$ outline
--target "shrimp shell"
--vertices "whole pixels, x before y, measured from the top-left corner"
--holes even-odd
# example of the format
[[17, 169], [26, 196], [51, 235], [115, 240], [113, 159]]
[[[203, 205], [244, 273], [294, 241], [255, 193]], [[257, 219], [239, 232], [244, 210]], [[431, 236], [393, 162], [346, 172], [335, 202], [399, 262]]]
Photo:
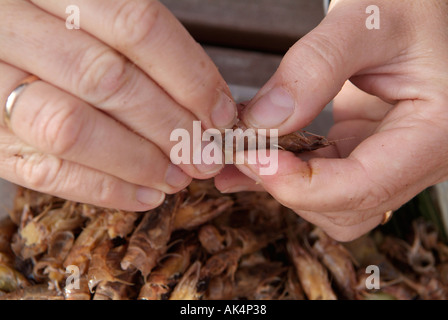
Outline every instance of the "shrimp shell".
[[13, 210], [9, 212], [11, 220], [18, 226], [21, 222], [24, 209], [25, 210], [35, 210], [36, 212], [40, 212], [49, 204], [55, 204], [62, 203], [66, 202], [62, 200], [47, 194], [40, 193], [17, 185], [17, 191], [14, 200]]
[[335, 281], [337, 284], [340, 291], [349, 299], [355, 299], [356, 273], [353, 263], [353, 258], [346, 248], [336, 241], [327, 236], [321, 228], [316, 228], [310, 235], [316, 239], [312, 247], [314, 253], [315, 251], [319, 258], [333, 276]]
[[[258, 139], [260, 135], [252, 136], [250, 140], [247, 144], [244, 144], [244, 150], [248, 150], [252, 144], [258, 149], [263, 148], [268, 149], [272, 147], [295, 153], [299, 153], [316, 150], [322, 148], [327, 147], [335, 143], [328, 141], [325, 137], [302, 130], [295, 132], [289, 134], [277, 137], [276, 143], [272, 142], [270, 137], [265, 137], [265, 144], [263, 145]], [[232, 130], [236, 130], [240, 129], [244, 131], [248, 129], [246, 125], [242, 121], [238, 121]], [[233, 146], [233, 151], [236, 152], [236, 146]], [[225, 138], [223, 135], [223, 142]]]
[[235, 275], [235, 281], [232, 296], [253, 300], [254, 299], [258, 300], [275, 299], [279, 297], [282, 285], [283, 285], [283, 276], [286, 270], [281, 264], [280, 262], [270, 262], [248, 267], [239, 268]]
[[64, 261], [62, 266], [66, 267], [70, 265], [74, 265], [78, 267], [81, 275], [85, 273], [88, 269], [89, 264], [91, 257], [92, 251], [97, 245], [99, 243], [107, 236], [107, 230], [105, 222], [107, 218], [107, 212], [102, 212], [97, 215], [94, 220], [87, 224], [87, 225], [78, 236], [75, 241], [70, 251]]
[[126, 278], [130, 278], [125, 274], [130, 273], [120, 269], [120, 263], [126, 249], [125, 245], [113, 249], [113, 244], [112, 240], [106, 238], [92, 251], [92, 255], [87, 274], [88, 280], [88, 285], [91, 292], [94, 292], [96, 287], [104, 285], [110, 282], [116, 282], [123, 283], [127, 285], [133, 285], [129, 282], [122, 279], [124, 274]]
[[0, 264], [4, 264], [11, 265], [14, 260], [14, 254], [11, 248], [11, 241], [14, 235], [17, 230], [17, 227], [9, 217], [7, 217], [0, 220]]
[[187, 269], [189, 267], [191, 258], [198, 249], [198, 244], [190, 239], [182, 242], [179, 246], [179, 249], [173, 252], [167, 254], [166, 258], [162, 260], [161, 264], [150, 273], [145, 283], [140, 290], [138, 299], [145, 300], [158, 300], [167, 299], [172, 289], [178, 282], [180, 277]]
[[108, 226], [107, 232], [110, 239], [116, 238], [117, 237], [124, 238], [129, 235], [133, 231], [135, 226], [134, 224], [139, 216], [139, 214], [135, 212], [121, 211], [117, 210], [109, 213], [106, 219], [106, 223]]
[[142, 220], [130, 238], [128, 249], [121, 263], [122, 269], [127, 270], [134, 267], [140, 271], [145, 279], [157, 263], [158, 259], [163, 255], [167, 247], [167, 244], [171, 236], [173, 222], [173, 218], [178, 207], [179, 198], [175, 196], [168, 196], [162, 205], [155, 209], [145, 213]]
[[173, 226], [174, 230], [182, 229], [189, 230], [197, 227], [215, 218], [233, 205], [233, 200], [229, 197], [220, 197], [222, 198], [204, 200], [193, 204], [185, 203], [180, 205], [174, 217]]
[[305, 300], [305, 295], [296, 274], [294, 268], [290, 267], [287, 272], [287, 276], [284, 290], [278, 299], [282, 300]]
[[16, 290], [16, 291], [0, 296], [0, 300], [64, 300], [64, 296], [58, 290], [49, 288], [48, 284], [36, 284], [38, 285], [29, 286], [25, 288]]
[[27, 223], [20, 227], [16, 241], [11, 245], [15, 253], [24, 259], [28, 259], [44, 252], [47, 250], [49, 241], [55, 232], [56, 233], [62, 231], [70, 231], [81, 227], [84, 220], [76, 208], [76, 204], [67, 201], [62, 208], [57, 208], [55, 209], [48, 207], [38, 215], [34, 217]]
[[88, 285], [88, 280], [87, 275], [82, 275], [79, 279], [79, 288], [73, 288], [66, 286], [64, 286], [63, 293], [65, 300], [91, 300], [92, 296]]
[[12, 292], [21, 288], [25, 288], [25, 287], [29, 286], [29, 283], [25, 276], [13, 268], [7, 265], [0, 263], [0, 291], [7, 292]]
[[49, 242], [47, 253], [41, 258], [37, 260], [33, 268], [33, 274], [35, 279], [42, 280], [47, 279], [58, 283], [62, 281], [66, 278], [66, 274], [65, 269], [62, 264], [65, 258], [72, 247], [75, 239], [75, 237], [71, 231], [62, 231], [53, 235]]
[[201, 270], [201, 261], [195, 261], [188, 269], [182, 277], [181, 279], [175, 287], [172, 292], [169, 300], [200, 300], [204, 294], [197, 289]]
[[214, 254], [225, 249], [226, 245], [226, 238], [220, 231], [217, 227], [213, 225], [208, 224], [201, 227], [198, 233], [198, 238], [202, 246], [206, 251], [206, 252], [210, 254]]

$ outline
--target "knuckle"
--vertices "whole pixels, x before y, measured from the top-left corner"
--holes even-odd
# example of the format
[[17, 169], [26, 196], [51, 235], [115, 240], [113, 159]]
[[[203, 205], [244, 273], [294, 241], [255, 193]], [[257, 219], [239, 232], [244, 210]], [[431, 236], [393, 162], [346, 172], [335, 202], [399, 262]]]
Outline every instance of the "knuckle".
[[97, 202], [101, 205], [106, 206], [111, 206], [116, 198], [117, 193], [116, 191], [117, 187], [117, 183], [116, 179], [106, 175], [102, 175], [99, 179], [97, 183], [97, 187], [93, 189], [96, 190], [97, 194], [95, 198]]
[[[60, 108], [53, 108], [52, 112], [43, 112], [39, 113], [38, 117], [33, 123], [32, 131], [34, 135], [38, 139], [37, 143], [41, 149], [56, 156], [63, 156], [69, 154], [77, 145], [80, 139], [81, 133], [84, 126], [82, 113], [82, 109], [79, 105], [77, 101], [73, 99], [70, 99], [60, 103], [59, 102]], [[44, 108], [48, 110], [51, 108]]]
[[196, 74], [190, 78], [188, 83], [178, 92], [184, 100], [184, 103], [191, 109], [203, 113], [213, 108], [216, 104], [220, 96], [217, 89], [223, 87], [221, 80], [221, 78], [214, 68], [197, 74]]
[[99, 49], [94, 47], [86, 51], [81, 55], [77, 65], [75, 65], [74, 79], [79, 95], [94, 105], [100, 105], [105, 103], [111, 98], [119, 93], [128, 80], [126, 74], [128, 69], [126, 60], [110, 48], [105, 48]]
[[357, 210], [364, 211], [373, 209], [388, 201], [392, 198], [392, 192], [388, 189], [392, 186], [385, 187], [377, 183], [373, 188], [370, 188], [361, 194], [363, 196], [359, 196], [354, 208]]
[[16, 175], [22, 177], [27, 187], [31, 189], [50, 194], [52, 194], [57, 191], [58, 180], [58, 176], [62, 166], [62, 160], [54, 157], [38, 153], [34, 153], [16, 162], [14, 169]]
[[293, 73], [298, 68], [291, 68], [289, 64], [300, 63], [305, 59], [309, 59], [316, 62], [312, 64], [307, 64], [306, 68], [301, 68], [306, 74], [307, 83], [322, 83], [322, 75], [324, 74], [325, 78], [332, 82], [338, 75], [337, 67], [345, 65], [343, 61], [344, 56], [343, 49], [330, 40], [327, 35], [315, 32], [310, 36], [306, 36], [297, 43], [300, 45], [292, 49], [287, 55], [286, 61], [290, 61], [284, 71], [288, 73]]
[[128, 176], [125, 177], [125, 181], [143, 186], [160, 188], [167, 191], [169, 187], [163, 180], [162, 171], [158, 170], [148, 170], [146, 166], [140, 165], [142, 166], [136, 166], [134, 170], [130, 171]]
[[377, 193], [372, 192], [362, 198], [360, 198], [356, 205], [355, 209], [362, 211], [371, 209], [377, 207], [383, 203], [385, 202], [385, 198]]
[[344, 228], [356, 225], [364, 221], [363, 215], [358, 213], [359, 212], [346, 212], [344, 213], [337, 213], [336, 215], [332, 215], [326, 214], [327, 219], [332, 223], [335, 227], [344, 229]]
[[[326, 204], [325, 210], [334, 211], [334, 207], [338, 210], [344, 210], [367, 211], [376, 208], [390, 199], [390, 195], [385, 188], [378, 187], [372, 188], [370, 183], [370, 188], [365, 188], [358, 186], [352, 186], [353, 188], [358, 187], [356, 190], [341, 189], [339, 193]], [[360, 219], [353, 216], [349, 217], [343, 216], [335, 219], [334, 223], [341, 225], [347, 225], [352, 224], [353, 219]], [[324, 207], [322, 202], [320, 208]], [[341, 223], [336, 223], [337, 219]]]
[[147, 40], [152, 32], [160, 14], [161, 7], [158, 1], [152, 0], [143, 1], [141, 0], [133, 0], [129, 1], [124, 1], [122, 6], [120, 6], [117, 10], [114, 21], [114, 34], [116, 34], [116, 44], [118, 48], [122, 47], [126, 49], [130, 47], [135, 47]]
[[284, 206], [288, 208], [293, 209], [295, 212], [296, 210], [299, 211], [303, 209], [301, 208], [299, 208], [297, 204], [295, 197], [287, 196], [285, 192], [274, 192], [276, 193], [270, 192], [276, 199], [276, 200]]
[[362, 211], [373, 210], [391, 199], [401, 189], [400, 185], [401, 181], [396, 179], [389, 179], [382, 175], [374, 175], [376, 171], [369, 168], [364, 161], [353, 158], [352, 169], [356, 172], [355, 177], [352, 183], [346, 183], [344, 188], [340, 188], [338, 194], [338, 201], [337, 206], [342, 210], [351, 210]]

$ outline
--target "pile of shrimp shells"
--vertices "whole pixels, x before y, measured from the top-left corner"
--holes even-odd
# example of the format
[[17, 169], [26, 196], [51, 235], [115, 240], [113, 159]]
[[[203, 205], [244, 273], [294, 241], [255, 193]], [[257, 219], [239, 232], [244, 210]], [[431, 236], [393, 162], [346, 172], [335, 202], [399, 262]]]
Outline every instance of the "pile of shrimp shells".
[[[182, 192], [168, 196], [162, 206], [150, 211], [141, 213], [105, 209], [67, 201], [19, 187], [13, 209], [8, 218], [0, 221], [0, 299], [24, 299], [113, 300], [136, 299], [155, 300], [160, 299], [187, 300], [250, 299], [287, 300], [318, 299], [446, 299], [448, 295], [448, 247], [441, 242], [433, 226], [421, 220], [414, 221], [411, 241], [406, 241], [376, 230], [350, 243], [339, 243], [330, 238], [320, 229], [308, 223], [265, 193], [240, 193], [232, 195], [221, 195], [209, 180], [194, 182]], [[366, 268], [371, 265], [378, 266], [380, 273], [379, 283], [375, 284]]]

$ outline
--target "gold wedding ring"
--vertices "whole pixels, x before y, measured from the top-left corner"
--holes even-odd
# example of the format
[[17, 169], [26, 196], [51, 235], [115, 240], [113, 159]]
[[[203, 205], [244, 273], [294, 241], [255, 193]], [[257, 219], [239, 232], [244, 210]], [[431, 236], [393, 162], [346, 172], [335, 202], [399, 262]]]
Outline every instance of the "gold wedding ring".
[[383, 221], [382, 219], [381, 225], [383, 225], [390, 221], [391, 217], [392, 219], [393, 211], [391, 210], [386, 212], [385, 212], [383, 216]]
[[40, 80], [37, 76], [33, 75], [31, 75], [27, 77], [21, 82], [20, 82], [18, 86], [11, 92], [6, 101], [4, 112], [3, 120], [5, 125], [10, 128], [10, 124], [11, 116], [13, 109], [17, 100], [26, 87], [28, 85], [38, 80]]

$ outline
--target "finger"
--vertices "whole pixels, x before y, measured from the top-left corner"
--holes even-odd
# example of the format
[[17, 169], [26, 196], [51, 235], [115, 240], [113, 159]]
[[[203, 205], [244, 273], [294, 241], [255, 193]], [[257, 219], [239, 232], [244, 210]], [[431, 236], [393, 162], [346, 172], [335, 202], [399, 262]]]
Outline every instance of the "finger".
[[256, 182], [243, 174], [233, 165], [226, 165], [220, 173], [214, 177], [214, 182], [217, 189], [223, 193], [231, 193], [243, 191], [264, 191], [261, 185], [254, 183]]
[[[307, 161], [303, 161], [289, 152], [278, 151], [278, 172], [273, 175], [261, 175], [259, 170], [263, 167], [260, 163], [252, 164], [237, 164], [238, 169], [261, 185], [278, 200], [288, 207], [299, 210], [318, 212], [333, 212], [355, 210], [370, 210], [393, 199], [393, 204], [402, 203], [439, 179], [444, 174], [437, 169], [441, 166], [439, 158], [433, 154], [427, 153], [415, 157], [415, 151], [432, 146], [439, 152], [446, 152], [435, 146], [442, 141], [432, 141], [441, 135], [436, 132], [440, 128], [427, 128], [429, 135], [421, 135], [421, 128], [410, 127], [405, 119], [402, 125], [396, 121], [391, 122], [399, 128], [388, 129], [386, 124], [376, 133], [362, 142], [346, 159], [329, 159], [317, 158]], [[400, 117], [392, 114], [390, 118]], [[417, 118], [423, 117], [421, 113]]]
[[145, 211], [156, 207], [161, 204], [164, 199], [164, 193], [154, 189], [135, 185], [99, 171], [52, 156], [41, 153], [35, 149], [28, 146], [4, 128], [0, 128], [0, 176], [14, 183], [34, 190], [77, 202], [90, 204], [103, 207], [132, 211]]
[[334, 212], [354, 209], [359, 207], [362, 198], [366, 192], [367, 187], [362, 191], [362, 187], [369, 184], [364, 182], [358, 186], [360, 178], [358, 177], [363, 170], [360, 165], [356, 160], [348, 159], [312, 159], [306, 162], [301, 160], [288, 152], [279, 151], [278, 156], [278, 172], [274, 175], [261, 175], [257, 164], [237, 164], [238, 169], [246, 175], [261, 185], [282, 204], [294, 210], [302, 211], [325, 212]]
[[[131, 183], [154, 188], [170, 193], [177, 191], [185, 187], [191, 180], [186, 174], [170, 163], [169, 159], [155, 146], [149, 142], [136, 135], [112, 119], [78, 99], [42, 81], [30, 83], [16, 101], [11, 116], [10, 125], [13, 132], [26, 143], [45, 153], [90, 167], [118, 177]], [[10, 87], [10, 75], [16, 74], [16, 68], [0, 63], [0, 95], [4, 102], [8, 94], [3, 89]]]
[[382, 120], [394, 105], [386, 102], [377, 97], [364, 92], [358, 88], [349, 81], [347, 81], [339, 93], [333, 100], [333, 117], [335, 122], [356, 119], [362, 119], [370, 121], [378, 121]]
[[[188, 33], [180, 23], [159, 1], [149, 0], [117, 0], [112, 2], [108, 0], [93, 1], [85, 0], [32, 0], [35, 4], [64, 19], [67, 17], [66, 8], [70, 5], [77, 5], [82, 13], [82, 28], [88, 32], [124, 54], [149, 75], [162, 87], [181, 105], [186, 107], [201, 120], [206, 128], [216, 127], [218, 128], [231, 127], [236, 119], [236, 106], [231, 97], [230, 91], [214, 64], [201, 47]], [[97, 18], [101, 13], [101, 19]]]
[[[406, 33], [406, 23], [402, 23], [402, 18], [392, 6], [390, 1], [380, 1], [383, 23], [379, 30], [370, 30], [366, 28], [366, 8], [370, 5], [369, 1], [348, 0], [336, 4], [320, 25], [296, 43], [288, 52], [283, 59], [277, 71], [253, 99], [243, 115], [244, 122], [254, 128], [279, 128], [279, 135], [291, 132], [304, 127], [311, 122], [341, 89], [346, 80], [357, 74], [369, 71], [400, 54], [407, 44], [408, 38], [400, 36]], [[383, 45], [393, 39], [395, 39], [393, 46]], [[387, 74], [387, 66], [380, 71]]]
[[[346, 242], [351, 241], [365, 234], [375, 228], [381, 223], [383, 216], [382, 214], [368, 215], [355, 211], [342, 212], [338, 213], [338, 220], [336, 223], [334, 218], [327, 218], [324, 214], [320, 213], [304, 211], [299, 211], [296, 213], [309, 222], [319, 227], [335, 240], [342, 242]], [[360, 216], [368, 216], [364, 219], [358, 223], [348, 225], [344, 222], [346, 221], [340, 222], [342, 220], [350, 220]]]
[[[296, 213], [309, 222], [320, 227], [330, 236], [338, 241], [350, 241], [368, 232], [380, 224], [384, 213], [392, 208], [396, 210], [388, 203], [382, 206], [366, 212], [353, 211], [337, 212], [314, 212], [301, 210], [297, 210]], [[214, 178], [216, 187], [222, 192], [227, 193], [246, 191], [265, 191], [262, 186], [240, 172], [233, 165], [225, 166], [223, 171]]]
[[361, 120], [348, 120], [335, 123], [330, 129], [328, 135], [328, 139], [334, 142], [334, 145], [337, 150], [338, 158], [344, 158], [348, 157], [357, 146], [370, 136], [375, 133], [379, 125], [379, 122], [360, 119]]
[[[176, 128], [185, 128], [192, 135], [194, 116], [170, 98], [163, 90], [138, 68], [118, 53], [81, 30], [67, 30], [63, 21], [44, 12], [27, 2], [21, 1], [5, 6], [0, 14], [5, 20], [12, 19], [20, 11], [20, 19], [29, 20], [37, 19], [42, 22], [35, 25], [11, 22], [4, 28], [0, 28], [0, 36], [2, 43], [0, 50], [0, 58], [21, 69], [26, 70], [93, 105], [110, 115], [141, 136], [153, 142], [168, 156], [175, 142], [170, 141], [170, 135]], [[196, 178], [208, 178], [221, 169], [223, 165], [199, 165], [195, 166], [181, 164], [180, 166], [187, 174]], [[10, 37], [8, 32], [17, 32], [21, 37]], [[52, 34], [52, 41], [47, 41], [47, 34]], [[29, 59], [31, 52], [34, 59]], [[43, 47], [40, 43], [47, 43]]]
[[[244, 174], [234, 165], [226, 165], [220, 173], [214, 177], [215, 185], [217, 189], [224, 193], [231, 193], [243, 191], [265, 191], [262, 185], [258, 183]], [[306, 161], [317, 157], [334, 158], [340, 158], [337, 146], [330, 146], [326, 148], [308, 152], [304, 152], [297, 155], [301, 160]], [[334, 143], [340, 143], [338, 141]]]
[[375, 132], [381, 121], [394, 106], [372, 95], [366, 93], [356, 87], [348, 80], [344, 85], [342, 89], [333, 100], [333, 117], [335, 124], [331, 128], [328, 134], [328, 139], [335, 142], [340, 158], [346, 158], [360, 143]]

